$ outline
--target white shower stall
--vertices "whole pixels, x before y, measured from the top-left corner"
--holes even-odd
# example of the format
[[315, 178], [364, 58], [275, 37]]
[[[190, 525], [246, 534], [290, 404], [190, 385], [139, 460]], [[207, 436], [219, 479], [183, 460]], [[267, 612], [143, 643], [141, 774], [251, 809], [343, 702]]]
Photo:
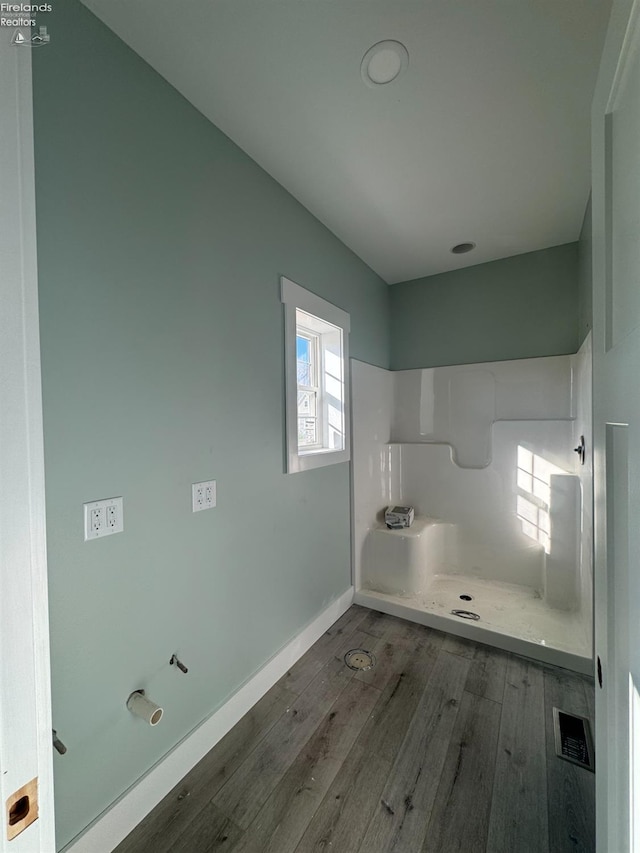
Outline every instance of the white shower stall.
[[[354, 581], [358, 603], [548, 662], [589, 673], [592, 659], [592, 583], [591, 348], [589, 337], [576, 355], [528, 359], [391, 372], [352, 360], [353, 502]], [[384, 509], [390, 505], [411, 505], [416, 510], [412, 528], [390, 531], [384, 523]], [[585, 444], [584, 463], [575, 448]]]

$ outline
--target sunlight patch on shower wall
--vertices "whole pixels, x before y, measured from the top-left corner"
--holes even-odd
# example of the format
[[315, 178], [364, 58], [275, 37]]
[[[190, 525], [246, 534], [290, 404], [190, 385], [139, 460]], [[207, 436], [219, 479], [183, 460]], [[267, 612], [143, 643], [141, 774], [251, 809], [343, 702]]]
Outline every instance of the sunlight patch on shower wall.
[[525, 535], [543, 546], [546, 554], [550, 553], [551, 538], [550, 514], [551, 496], [551, 475], [565, 475], [569, 473], [521, 445], [517, 446], [517, 486], [516, 511], [522, 525], [522, 530]]

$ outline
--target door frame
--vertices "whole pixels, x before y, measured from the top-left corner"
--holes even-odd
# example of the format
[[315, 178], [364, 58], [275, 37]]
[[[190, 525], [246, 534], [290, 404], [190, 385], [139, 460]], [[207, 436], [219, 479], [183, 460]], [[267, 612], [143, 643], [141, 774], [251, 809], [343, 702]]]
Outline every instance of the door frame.
[[[0, 47], [0, 151], [0, 330], [0, 762], [1, 853], [55, 853], [49, 642], [43, 438], [37, 275], [31, 48], [10, 43], [11, 31], [4, 30]], [[14, 827], [9, 828], [8, 809], [17, 795], [22, 800], [21, 809], [13, 812]], [[22, 827], [22, 831], [9, 841], [7, 835]], [[36, 779], [38, 784], [22, 790]]]
[[[631, 849], [631, 816], [629, 807], [631, 743], [628, 738], [628, 684], [621, 681], [623, 642], [634, 614], [622, 592], [627, 570], [624, 555], [617, 555], [614, 563], [610, 546], [615, 529], [626, 526], [627, 471], [617, 470], [615, 460], [626, 458], [627, 425], [608, 422], [611, 417], [607, 400], [607, 354], [610, 343], [610, 285], [611, 175], [611, 114], [623, 86], [628, 62], [640, 47], [640, 0], [614, 0], [592, 106], [592, 126], [593, 301], [594, 579], [595, 676], [596, 680], [596, 848], [599, 853]], [[618, 534], [625, 539], [626, 529], [619, 528]]]

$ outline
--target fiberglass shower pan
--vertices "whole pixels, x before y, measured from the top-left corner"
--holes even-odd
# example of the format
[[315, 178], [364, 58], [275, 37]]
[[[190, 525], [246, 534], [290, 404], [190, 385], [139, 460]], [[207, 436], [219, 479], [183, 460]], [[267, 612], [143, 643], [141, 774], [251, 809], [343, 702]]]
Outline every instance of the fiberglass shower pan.
[[[591, 468], [588, 453], [584, 465], [574, 450], [583, 435], [590, 448], [590, 341], [576, 355], [390, 373], [359, 362], [352, 361], [355, 602], [458, 635], [584, 673], [592, 673], [592, 561]], [[414, 505], [416, 522], [407, 530], [387, 530], [383, 520], [384, 507], [391, 504]]]

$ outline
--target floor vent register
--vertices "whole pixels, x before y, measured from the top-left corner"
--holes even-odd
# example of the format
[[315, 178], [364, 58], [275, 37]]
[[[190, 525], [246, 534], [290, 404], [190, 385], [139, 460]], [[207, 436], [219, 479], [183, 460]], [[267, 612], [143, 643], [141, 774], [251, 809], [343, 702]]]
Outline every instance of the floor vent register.
[[594, 772], [595, 768], [594, 751], [589, 720], [585, 717], [578, 715], [571, 714], [554, 707], [553, 709], [555, 750], [558, 757]]

